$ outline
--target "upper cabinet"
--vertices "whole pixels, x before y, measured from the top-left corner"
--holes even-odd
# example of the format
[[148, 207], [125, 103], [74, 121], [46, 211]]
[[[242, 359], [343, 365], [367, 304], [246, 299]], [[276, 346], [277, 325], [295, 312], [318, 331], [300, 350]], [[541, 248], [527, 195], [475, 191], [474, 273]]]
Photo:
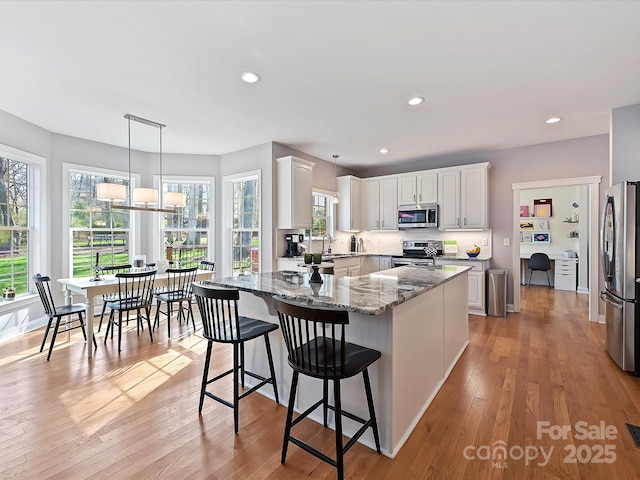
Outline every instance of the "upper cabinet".
[[460, 167], [442, 169], [438, 170], [438, 194], [439, 214], [439, 229], [488, 229], [488, 162]]
[[398, 183], [398, 205], [411, 205], [433, 203], [438, 203], [438, 174], [434, 171], [426, 171], [417, 173], [397, 175]]
[[277, 186], [278, 229], [291, 229], [312, 228], [312, 204], [313, 200], [312, 191], [313, 184], [312, 175], [314, 163], [292, 156], [276, 158]]
[[389, 177], [380, 177], [363, 180], [363, 193], [362, 230], [393, 230], [397, 229], [397, 179], [394, 175]]
[[343, 231], [358, 231], [362, 230], [361, 225], [361, 196], [362, 190], [361, 185], [362, 179], [350, 175], [337, 178], [339, 204], [338, 202], [338, 219], [337, 217], [338, 230]]

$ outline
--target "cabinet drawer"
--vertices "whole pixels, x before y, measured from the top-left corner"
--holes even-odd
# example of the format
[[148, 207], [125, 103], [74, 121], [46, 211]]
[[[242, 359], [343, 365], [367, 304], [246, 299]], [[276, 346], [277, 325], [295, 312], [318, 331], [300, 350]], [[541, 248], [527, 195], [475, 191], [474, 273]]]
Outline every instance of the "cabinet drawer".
[[485, 261], [477, 261], [455, 260], [436, 260], [436, 265], [446, 265], [465, 266], [471, 268], [470, 272], [484, 272], [484, 267]]

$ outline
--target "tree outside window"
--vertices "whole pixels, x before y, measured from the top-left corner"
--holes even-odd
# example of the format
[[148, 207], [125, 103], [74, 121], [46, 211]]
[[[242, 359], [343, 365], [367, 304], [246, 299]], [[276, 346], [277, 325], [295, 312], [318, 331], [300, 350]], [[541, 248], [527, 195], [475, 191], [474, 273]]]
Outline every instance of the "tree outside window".
[[128, 179], [118, 178], [72, 170], [69, 174], [70, 196], [70, 202], [69, 219], [72, 255], [72, 277], [89, 276], [93, 274], [97, 253], [100, 265], [116, 265], [129, 263], [130, 228], [129, 223], [130, 216], [128, 211], [124, 210], [111, 209], [110, 203], [96, 200], [96, 186], [100, 183], [117, 183], [128, 186]]
[[0, 290], [4, 288], [13, 288], [16, 294], [28, 292], [29, 261], [30, 245], [29, 241], [30, 233], [30, 213], [29, 196], [30, 180], [30, 166], [25, 163], [0, 156]]
[[186, 207], [178, 209], [176, 214], [164, 214], [161, 228], [164, 244], [165, 256], [183, 267], [199, 266], [200, 261], [209, 259], [209, 234], [210, 210], [212, 206], [210, 198], [210, 182], [177, 182], [164, 182], [163, 192], [180, 192], [186, 194]]
[[232, 192], [233, 196], [232, 247], [232, 271], [234, 275], [259, 272], [260, 268], [260, 189], [258, 177], [245, 178], [233, 182]]

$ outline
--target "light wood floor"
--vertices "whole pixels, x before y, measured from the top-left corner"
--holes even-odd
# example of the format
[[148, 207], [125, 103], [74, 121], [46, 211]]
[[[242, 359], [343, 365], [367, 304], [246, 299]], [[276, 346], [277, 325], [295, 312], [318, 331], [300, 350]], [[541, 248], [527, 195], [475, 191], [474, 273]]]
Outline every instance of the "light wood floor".
[[[50, 362], [38, 351], [42, 330], [0, 345], [0, 478], [39, 479], [200, 479], [262, 479], [335, 478], [335, 469], [291, 445], [286, 465], [279, 464], [286, 408], [256, 393], [241, 402], [239, 435], [233, 435], [232, 410], [206, 398], [202, 417], [197, 414], [199, 385], [206, 345], [202, 337], [184, 332], [181, 337], [174, 319], [174, 338], [168, 341], [164, 323], [153, 346], [146, 332], [137, 337], [134, 329], [125, 335], [122, 354], [117, 355], [117, 340], [103, 345], [100, 333], [97, 354], [91, 363], [85, 357], [85, 346], [79, 333], [56, 346]], [[402, 450], [393, 461], [358, 444], [345, 455], [347, 479], [455, 479], [459, 478], [602, 479], [640, 478], [640, 449], [635, 447], [624, 423], [640, 424], [640, 380], [621, 372], [609, 358], [603, 346], [605, 327], [587, 322], [587, 296], [540, 287], [522, 288], [522, 312], [503, 318], [470, 316], [470, 345]], [[537, 438], [537, 421], [560, 426], [583, 422], [617, 429], [616, 439], [579, 440], [575, 429], [564, 439]], [[302, 436], [331, 451], [332, 431], [311, 422], [301, 424]], [[229, 351], [219, 347], [211, 368], [220, 371], [230, 362]], [[553, 451], [545, 465], [541, 457], [527, 461], [519, 455], [527, 446], [530, 454]], [[508, 449], [507, 458], [482, 459], [502, 445]], [[586, 463], [567, 463], [572, 459], [582, 459]], [[615, 457], [612, 463], [595, 462]]]

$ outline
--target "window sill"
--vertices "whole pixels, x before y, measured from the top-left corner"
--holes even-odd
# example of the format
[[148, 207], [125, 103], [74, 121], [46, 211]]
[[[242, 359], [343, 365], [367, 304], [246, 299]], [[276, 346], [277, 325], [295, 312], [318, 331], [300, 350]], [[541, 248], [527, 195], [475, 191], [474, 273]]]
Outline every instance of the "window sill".
[[37, 294], [28, 294], [17, 297], [13, 300], [6, 300], [0, 297], [0, 312], [8, 311], [19, 308], [39, 302], [41, 300]]

